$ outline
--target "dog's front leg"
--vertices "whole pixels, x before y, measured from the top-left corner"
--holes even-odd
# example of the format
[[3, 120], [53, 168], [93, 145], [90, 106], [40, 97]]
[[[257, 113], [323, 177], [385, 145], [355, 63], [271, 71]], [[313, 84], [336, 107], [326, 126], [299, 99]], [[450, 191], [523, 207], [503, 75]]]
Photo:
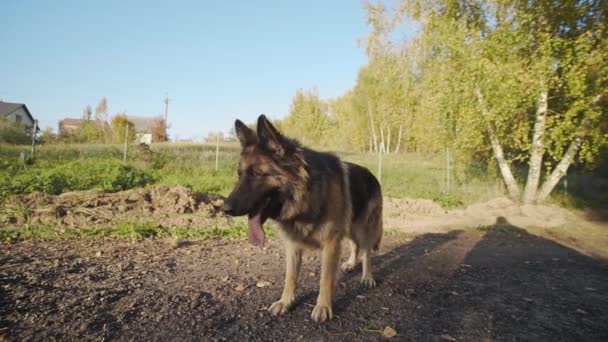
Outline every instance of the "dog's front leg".
[[284, 289], [280, 300], [272, 304], [268, 310], [274, 315], [281, 315], [286, 313], [292, 305], [295, 299], [295, 295], [297, 284], [297, 280], [300, 268], [302, 255], [302, 249], [295, 243], [287, 240], [285, 243], [286, 253], [286, 273]]
[[316, 305], [313, 310], [311, 316], [314, 321], [319, 322], [323, 322], [333, 318], [332, 303], [335, 289], [337, 269], [340, 255], [340, 242], [337, 238], [332, 240], [326, 241], [322, 247], [322, 263], [320, 285], [319, 294]]

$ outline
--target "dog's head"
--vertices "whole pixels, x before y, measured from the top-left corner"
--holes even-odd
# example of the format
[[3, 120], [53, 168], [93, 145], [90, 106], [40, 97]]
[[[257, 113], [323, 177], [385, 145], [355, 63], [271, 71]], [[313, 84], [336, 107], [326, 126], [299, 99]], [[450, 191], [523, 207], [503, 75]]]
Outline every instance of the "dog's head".
[[268, 217], [275, 219], [280, 216], [284, 206], [290, 199], [290, 195], [293, 191], [294, 182], [299, 182], [304, 171], [303, 167], [299, 144], [281, 134], [264, 115], [260, 115], [257, 124], [257, 132], [251, 129], [239, 120], [235, 120], [235, 131], [242, 147], [241, 156], [238, 167], [238, 181], [233, 190], [224, 203], [224, 213], [233, 216], [249, 215], [249, 240], [256, 245], [263, 245], [265, 238], [263, 224]]

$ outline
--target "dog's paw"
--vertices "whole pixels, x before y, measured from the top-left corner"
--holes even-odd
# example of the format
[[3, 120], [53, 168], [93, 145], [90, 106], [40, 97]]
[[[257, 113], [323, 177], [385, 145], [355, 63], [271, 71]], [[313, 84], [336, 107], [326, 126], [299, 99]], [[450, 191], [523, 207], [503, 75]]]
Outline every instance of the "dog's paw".
[[372, 276], [368, 276], [366, 277], [362, 277], [361, 281], [362, 282], [360, 283], [369, 288], [374, 288], [376, 285], [376, 283]]
[[347, 261], [348, 262], [344, 262], [341, 266], [341, 270], [344, 272], [348, 272], [352, 271], [355, 267], [355, 263], [351, 263]]
[[291, 306], [291, 303], [286, 303], [280, 300], [275, 302], [268, 308], [268, 310], [272, 315], [277, 316], [283, 315], [288, 312]]
[[312, 312], [311, 317], [314, 321], [320, 323], [324, 322], [333, 318], [333, 312], [331, 306], [317, 304], [314, 308]]

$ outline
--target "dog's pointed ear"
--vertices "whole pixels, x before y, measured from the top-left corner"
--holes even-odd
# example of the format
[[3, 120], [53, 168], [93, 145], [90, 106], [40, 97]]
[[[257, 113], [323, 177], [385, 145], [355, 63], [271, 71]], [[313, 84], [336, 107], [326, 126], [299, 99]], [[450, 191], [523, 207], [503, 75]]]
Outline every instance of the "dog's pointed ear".
[[242, 147], [252, 146], [258, 143], [258, 139], [255, 132], [247, 126], [241, 121], [237, 119], [235, 122], [235, 132], [240, 142]]
[[285, 149], [283, 145], [284, 139], [282, 135], [271, 123], [263, 114], [259, 116], [257, 124], [257, 135], [258, 135], [260, 144], [268, 150], [275, 154], [279, 156], [283, 156]]

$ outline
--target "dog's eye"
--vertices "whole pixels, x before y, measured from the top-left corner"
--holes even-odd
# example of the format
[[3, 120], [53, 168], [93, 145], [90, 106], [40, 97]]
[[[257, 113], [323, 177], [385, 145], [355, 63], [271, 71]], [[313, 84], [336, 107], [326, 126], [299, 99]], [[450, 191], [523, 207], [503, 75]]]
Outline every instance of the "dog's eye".
[[252, 168], [248, 170], [249, 175], [253, 176], [254, 177], [260, 177], [264, 176], [264, 174], [258, 170]]

